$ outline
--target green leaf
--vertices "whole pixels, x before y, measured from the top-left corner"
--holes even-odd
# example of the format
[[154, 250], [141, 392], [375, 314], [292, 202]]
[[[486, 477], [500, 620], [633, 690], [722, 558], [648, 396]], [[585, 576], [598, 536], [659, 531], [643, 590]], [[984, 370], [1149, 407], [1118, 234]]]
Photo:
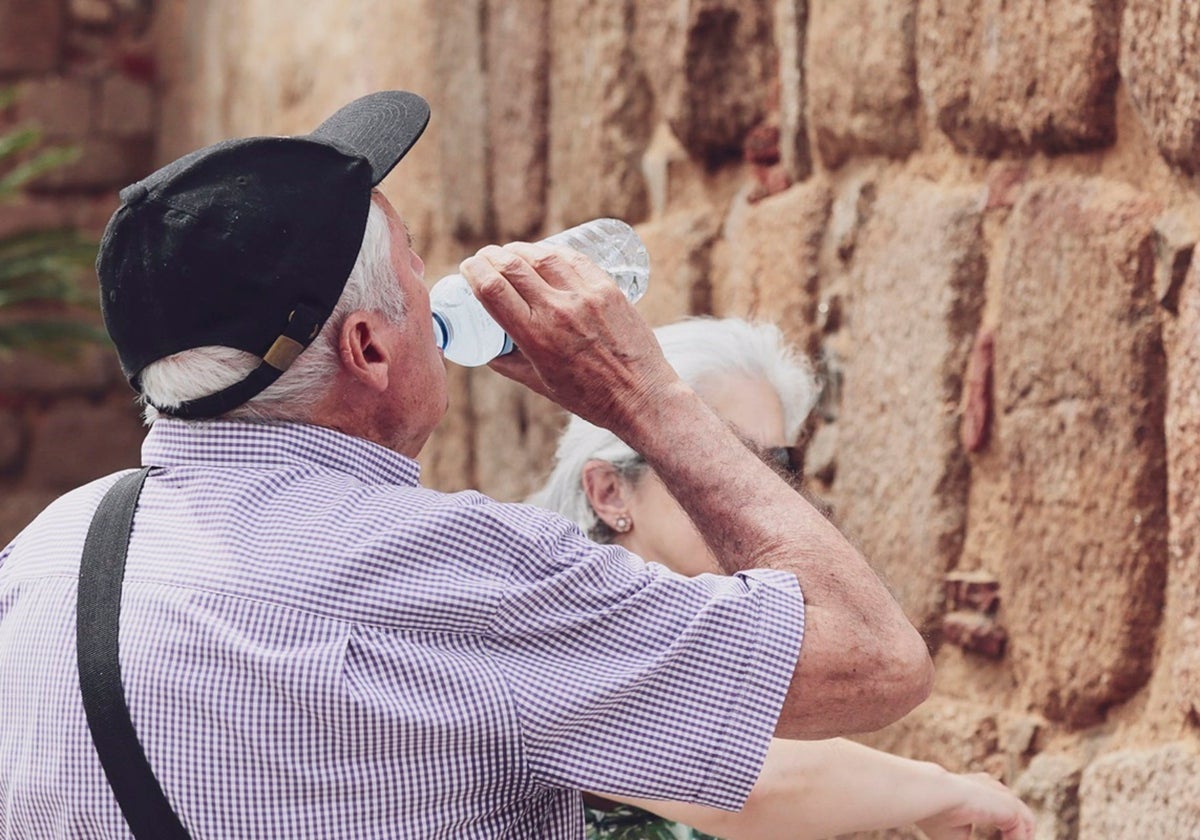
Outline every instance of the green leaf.
[[82, 152], [76, 147], [54, 147], [43, 151], [33, 158], [18, 164], [0, 178], [0, 198], [10, 197], [27, 183], [50, 171], [60, 168], [77, 160]]
[[41, 133], [38, 129], [31, 127], [22, 127], [0, 136], [0, 162], [10, 157], [37, 145], [41, 139]]

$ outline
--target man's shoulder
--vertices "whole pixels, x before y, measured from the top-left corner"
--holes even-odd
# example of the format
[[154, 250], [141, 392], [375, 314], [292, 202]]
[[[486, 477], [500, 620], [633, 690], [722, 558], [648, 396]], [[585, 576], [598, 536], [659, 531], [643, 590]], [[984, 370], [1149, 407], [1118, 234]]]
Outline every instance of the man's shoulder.
[[[49, 504], [23, 529], [16, 535], [5, 550], [6, 558], [17, 554], [49, 558], [64, 557], [76, 557], [81, 552], [88, 526], [104, 494], [123, 476], [131, 470], [122, 470], [99, 478], [64, 493]], [[7, 571], [14, 572], [16, 568], [10, 565]]]

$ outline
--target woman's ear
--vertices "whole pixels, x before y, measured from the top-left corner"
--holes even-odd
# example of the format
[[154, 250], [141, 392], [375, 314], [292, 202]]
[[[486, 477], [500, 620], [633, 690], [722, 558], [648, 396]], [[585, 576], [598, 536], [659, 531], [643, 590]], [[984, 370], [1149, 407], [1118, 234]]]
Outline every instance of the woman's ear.
[[603, 522], [615, 531], [622, 532], [629, 530], [631, 519], [630, 505], [632, 488], [629, 483], [611, 463], [593, 458], [584, 465], [581, 475], [583, 489], [592, 508]]

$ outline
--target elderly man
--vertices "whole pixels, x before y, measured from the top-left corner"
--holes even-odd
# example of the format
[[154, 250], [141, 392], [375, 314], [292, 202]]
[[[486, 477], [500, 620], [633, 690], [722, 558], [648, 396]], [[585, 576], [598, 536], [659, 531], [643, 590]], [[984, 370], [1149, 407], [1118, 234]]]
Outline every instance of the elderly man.
[[746, 448], [666, 364], [649, 328], [600, 270], [575, 253], [526, 244], [485, 248], [460, 266], [476, 294], [521, 349], [492, 366], [620, 436], [645, 457], [698, 526], [727, 574], [686, 579], [614, 546], [597, 546], [555, 514], [473, 493], [445, 494], [421, 487], [415, 458], [447, 407], [444, 363], [434, 341], [422, 264], [395, 209], [374, 189], [419, 138], [430, 116], [426, 103], [413, 93], [383, 92], [354, 101], [306, 136], [228, 140], [185, 156], [124, 190], [101, 246], [98, 268], [105, 322], [150, 421], [141, 470], [101, 479], [61, 497], [0, 554], [0, 823], [5, 837], [469, 837], [574, 838], [582, 835], [580, 789], [737, 810], [753, 786], [771, 737], [810, 738], [878, 728], [903, 714], [927, 695], [932, 669], [923, 642], [851, 544]]

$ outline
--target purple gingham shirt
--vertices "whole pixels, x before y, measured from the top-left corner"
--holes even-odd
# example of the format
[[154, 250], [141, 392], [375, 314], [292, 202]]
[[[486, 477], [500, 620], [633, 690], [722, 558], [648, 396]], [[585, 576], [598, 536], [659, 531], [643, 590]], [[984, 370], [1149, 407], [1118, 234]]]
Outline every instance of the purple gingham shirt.
[[[803, 601], [793, 575], [767, 571], [686, 579], [616, 547], [595, 545], [564, 519], [534, 507], [496, 502], [476, 492], [445, 494], [420, 487], [416, 462], [368, 442], [316, 426], [159, 420], [146, 438], [142, 459], [154, 467], [143, 491], [131, 537], [122, 612], [121, 665], [133, 722], [166, 795], [194, 838], [581, 838], [581, 788], [738, 808], [756, 779], [804, 634]], [[118, 477], [110, 475], [59, 498], [0, 554], [0, 838], [126, 838], [130, 836], [93, 751], [79, 695], [74, 642], [75, 588], [84, 536], [99, 499]]]

